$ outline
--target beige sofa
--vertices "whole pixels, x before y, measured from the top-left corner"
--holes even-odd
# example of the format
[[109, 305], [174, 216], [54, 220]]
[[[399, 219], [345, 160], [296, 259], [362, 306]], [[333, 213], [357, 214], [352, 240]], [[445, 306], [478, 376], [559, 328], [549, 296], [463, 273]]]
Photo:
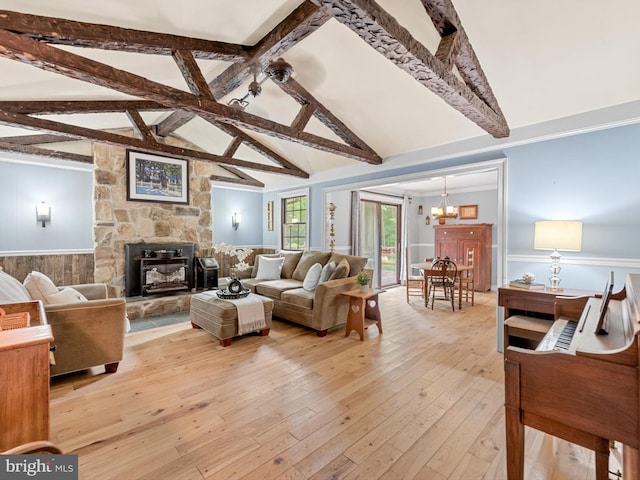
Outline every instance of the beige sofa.
[[[257, 257], [248, 278], [241, 279], [242, 284], [254, 292], [273, 300], [273, 316], [308, 327], [316, 331], [318, 336], [325, 336], [328, 330], [346, 323], [349, 300], [342, 292], [359, 288], [356, 279], [358, 273], [364, 269], [367, 258], [328, 252], [306, 251], [304, 252], [283, 252], [272, 255], [266, 255], [262, 257], [284, 257], [280, 278], [268, 280], [258, 278], [260, 256]], [[345, 277], [331, 279], [319, 284], [312, 290], [303, 288], [304, 280], [311, 267], [317, 263], [323, 266], [332, 263], [338, 266], [343, 259], [342, 266], [347, 265]]]
[[[0, 304], [27, 302], [34, 300], [43, 301], [47, 321], [52, 327], [55, 364], [51, 366], [51, 376], [82, 370], [99, 365], [104, 365], [107, 373], [114, 373], [123, 357], [125, 332], [128, 326], [126, 315], [126, 304], [124, 298], [107, 298], [107, 288], [105, 284], [100, 283], [70, 286], [85, 298], [81, 301], [68, 302], [53, 304], [39, 298], [34, 298], [20, 282], [6, 273], [0, 270]], [[66, 287], [57, 287], [58, 292]]]

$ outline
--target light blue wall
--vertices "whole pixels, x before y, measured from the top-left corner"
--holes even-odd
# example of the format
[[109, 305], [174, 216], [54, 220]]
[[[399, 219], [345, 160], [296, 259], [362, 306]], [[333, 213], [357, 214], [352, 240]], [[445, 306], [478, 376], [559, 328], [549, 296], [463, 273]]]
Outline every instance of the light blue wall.
[[[212, 196], [213, 238], [213, 244], [225, 243], [237, 246], [255, 247], [263, 245], [263, 218], [265, 209], [262, 208], [262, 192], [246, 191], [216, 187], [212, 187]], [[237, 230], [233, 230], [231, 219], [234, 212], [238, 213], [241, 217], [241, 222]]]
[[[492, 159], [507, 158], [507, 215], [505, 260], [507, 280], [530, 271], [546, 282], [549, 252], [533, 250], [533, 226], [536, 219], [564, 219], [581, 220], [584, 224], [582, 252], [563, 254], [561, 279], [566, 287], [600, 290], [609, 270], [614, 269], [619, 285], [627, 272], [640, 272], [640, 195], [638, 186], [640, 179], [640, 125], [632, 125], [514, 147], [486, 150], [479, 156], [460, 156], [447, 160], [310, 185], [310, 248], [318, 249], [323, 247], [322, 224], [327, 221], [322, 214], [322, 195], [325, 188], [344, 186], [346, 190], [354, 183], [377, 179], [388, 184], [392, 178], [415, 174]], [[92, 174], [86, 172], [4, 162], [0, 161], [0, 177], [3, 181], [0, 197], [0, 252], [92, 248]], [[279, 215], [278, 192], [252, 192], [214, 187], [212, 193], [214, 243], [224, 242], [242, 246], [277, 247], [277, 228], [270, 232], [266, 231], [266, 201], [274, 201], [276, 223]], [[43, 230], [35, 221], [35, 204], [42, 200], [50, 201], [53, 209], [51, 223]], [[242, 224], [236, 232], [231, 228], [231, 216], [234, 211], [242, 214]], [[493, 218], [485, 219], [486, 210], [482, 206], [479, 221], [494, 223]], [[341, 213], [350, 207], [340, 204]], [[428, 237], [420, 241], [429, 244]], [[416, 151], [408, 156], [415, 158]]]
[[[0, 252], [36, 252], [65, 250], [80, 251], [93, 250], [93, 171], [81, 171], [2, 161], [0, 156], [0, 177], [1, 181], [0, 194]], [[44, 228], [36, 220], [35, 206], [43, 200], [51, 205], [51, 222]]]
[[[577, 220], [583, 222], [582, 252], [562, 252], [562, 286], [598, 290], [604, 285], [609, 271], [615, 270], [617, 284], [621, 286], [627, 273], [640, 271], [640, 164], [637, 159], [640, 152], [640, 125], [633, 125], [508, 149], [505, 153], [508, 157], [507, 270], [509, 278], [514, 278], [529, 270], [545, 282], [549, 276], [547, 252], [533, 250], [534, 223], [538, 220]], [[536, 260], [527, 256], [540, 256]]]

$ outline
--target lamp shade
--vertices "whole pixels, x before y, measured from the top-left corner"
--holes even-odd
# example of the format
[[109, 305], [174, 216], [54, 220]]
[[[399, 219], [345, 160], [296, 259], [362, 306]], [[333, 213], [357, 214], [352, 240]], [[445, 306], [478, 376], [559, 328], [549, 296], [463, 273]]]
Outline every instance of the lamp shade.
[[582, 238], [582, 222], [574, 221], [539, 221], [535, 223], [534, 246], [535, 249], [561, 250], [570, 251], [580, 251]]

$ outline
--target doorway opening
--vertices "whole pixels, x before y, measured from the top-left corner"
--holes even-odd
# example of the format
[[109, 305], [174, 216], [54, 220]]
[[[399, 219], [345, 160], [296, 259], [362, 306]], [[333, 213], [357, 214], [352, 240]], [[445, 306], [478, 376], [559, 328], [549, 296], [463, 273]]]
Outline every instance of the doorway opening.
[[400, 284], [401, 263], [400, 259], [401, 205], [366, 199], [360, 199], [360, 253], [368, 258], [366, 267], [374, 270], [373, 286], [387, 287]]

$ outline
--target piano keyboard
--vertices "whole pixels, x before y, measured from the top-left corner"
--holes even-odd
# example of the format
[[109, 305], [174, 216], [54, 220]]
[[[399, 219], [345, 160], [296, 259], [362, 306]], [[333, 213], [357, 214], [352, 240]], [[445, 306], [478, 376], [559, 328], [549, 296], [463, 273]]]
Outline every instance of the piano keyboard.
[[571, 321], [566, 323], [560, 334], [553, 345], [552, 350], [568, 350], [576, 330], [578, 323]]

